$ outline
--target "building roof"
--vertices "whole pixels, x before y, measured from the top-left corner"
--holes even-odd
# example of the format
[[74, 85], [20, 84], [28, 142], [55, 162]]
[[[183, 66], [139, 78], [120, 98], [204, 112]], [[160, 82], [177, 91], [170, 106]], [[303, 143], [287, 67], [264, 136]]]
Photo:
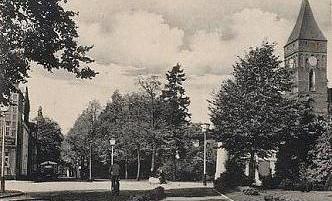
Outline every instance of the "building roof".
[[326, 38], [320, 29], [315, 19], [308, 0], [303, 0], [302, 3], [301, 9], [295, 26], [288, 40], [287, 44], [289, 44], [299, 39], [316, 40], [326, 41], [327, 39]]

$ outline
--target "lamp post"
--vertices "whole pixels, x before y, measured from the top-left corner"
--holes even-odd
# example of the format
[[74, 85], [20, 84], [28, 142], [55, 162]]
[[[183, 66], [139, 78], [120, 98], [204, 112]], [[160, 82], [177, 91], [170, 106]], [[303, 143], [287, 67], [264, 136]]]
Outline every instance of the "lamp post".
[[2, 128], [2, 148], [1, 152], [2, 156], [1, 161], [1, 192], [5, 192], [5, 177], [4, 173], [5, 163], [5, 137], [6, 129], [5, 112], [10, 108], [7, 106], [1, 105], [0, 108], [0, 112]]
[[206, 179], [207, 175], [206, 170], [206, 163], [207, 147], [207, 143], [206, 134], [208, 127], [209, 129], [209, 124], [206, 123], [201, 125], [202, 131], [204, 135], [204, 157], [203, 166], [204, 164], [203, 169], [203, 185], [206, 186], [207, 184]]
[[114, 153], [115, 139], [113, 138], [112, 137], [109, 141], [111, 146], [111, 165], [115, 164], [114, 163]]

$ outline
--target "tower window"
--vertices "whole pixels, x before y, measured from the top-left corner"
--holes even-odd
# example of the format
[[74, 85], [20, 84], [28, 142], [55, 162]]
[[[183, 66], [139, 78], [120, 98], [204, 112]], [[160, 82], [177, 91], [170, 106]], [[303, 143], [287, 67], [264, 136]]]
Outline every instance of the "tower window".
[[309, 75], [309, 91], [315, 91], [315, 86], [316, 82], [315, 75], [315, 71], [312, 69], [311, 68]]

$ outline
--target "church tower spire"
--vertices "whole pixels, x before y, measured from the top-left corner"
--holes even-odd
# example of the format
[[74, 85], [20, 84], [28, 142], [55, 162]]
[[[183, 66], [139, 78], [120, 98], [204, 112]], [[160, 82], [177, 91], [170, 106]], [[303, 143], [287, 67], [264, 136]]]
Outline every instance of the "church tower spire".
[[320, 29], [315, 19], [311, 8], [308, 0], [303, 0], [299, 15], [297, 19], [296, 24], [288, 40], [287, 44], [289, 44], [297, 40], [313, 40], [326, 41], [326, 38]]
[[284, 48], [285, 60], [285, 65], [294, 68], [295, 74], [294, 82], [295, 84], [294, 92], [298, 93], [301, 96], [309, 97], [313, 104], [312, 105], [314, 110], [317, 114], [325, 116], [328, 113], [327, 94], [327, 40], [318, 25], [315, 19], [308, 0], [303, 0], [299, 14], [294, 28]]

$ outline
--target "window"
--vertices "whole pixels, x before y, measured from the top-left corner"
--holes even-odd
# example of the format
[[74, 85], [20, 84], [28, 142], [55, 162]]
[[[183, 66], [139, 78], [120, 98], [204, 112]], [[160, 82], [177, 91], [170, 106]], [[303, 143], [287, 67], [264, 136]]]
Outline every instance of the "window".
[[9, 152], [5, 152], [5, 167], [9, 167], [10, 166], [9, 161]]
[[312, 69], [311, 68], [309, 75], [309, 91], [315, 91], [315, 86], [316, 82], [315, 77], [315, 71]]
[[5, 129], [6, 135], [7, 136], [11, 135], [10, 134], [10, 127], [7, 127], [6, 125], [6, 131]]
[[11, 117], [10, 113], [6, 112], [5, 116], [5, 120], [8, 121], [12, 120], [11, 119]]
[[12, 136], [16, 136], [16, 129], [12, 129], [11, 132]]
[[18, 99], [18, 94], [17, 93], [13, 93], [12, 95], [12, 99], [13, 101], [17, 101]]

